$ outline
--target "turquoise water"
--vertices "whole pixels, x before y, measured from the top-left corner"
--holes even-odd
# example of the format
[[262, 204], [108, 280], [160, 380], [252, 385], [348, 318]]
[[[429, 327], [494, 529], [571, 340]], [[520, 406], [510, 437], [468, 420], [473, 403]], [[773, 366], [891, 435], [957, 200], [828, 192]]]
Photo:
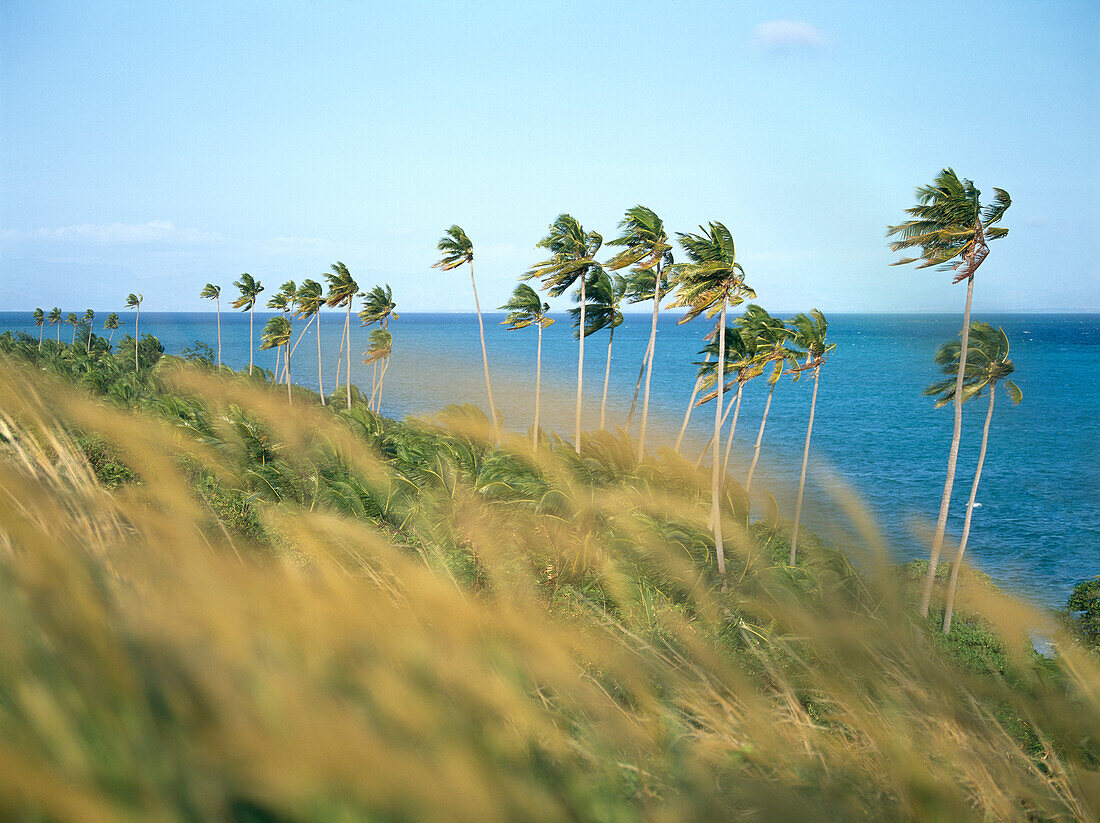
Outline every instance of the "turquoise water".
[[[975, 318], [1006, 328], [1025, 401], [1013, 408], [1004, 394], [998, 397], [967, 557], [1005, 587], [1040, 604], [1061, 606], [1075, 581], [1100, 572], [1100, 315], [986, 315], [975, 312]], [[807, 493], [809, 525], [829, 532], [836, 516], [823, 483], [831, 470], [845, 480], [868, 507], [892, 551], [900, 558], [925, 555], [925, 541], [937, 514], [952, 426], [952, 409], [935, 410], [920, 390], [939, 376], [931, 357], [939, 344], [958, 333], [958, 315], [835, 315], [830, 316], [829, 338], [838, 348], [822, 371]], [[472, 402], [486, 408], [476, 316], [404, 314], [391, 324], [395, 350], [384, 388], [383, 412], [390, 416], [430, 413], [451, 402]], [[694, 379], [692, 366], [705, 322], [679, 325], [669, 316], [661, 320], [651, 397], [652, 430], [657, 441], [671, 442], [679, 428]], [[776, 389], [763, 443], [761, 483], [774, 492], [788, 517], [805, 432], [812, 382], [783, 380]], [[497, 403], [509, 428], [525, 431], [531, 423], [536, 330], [507, 331], [497, 315], [486, 315], [486, 337]], [[543, 334], [543, 426], [571, 433], [578, 348], [563, 317]], [[649, 316], [631, 314], [615, 334], [608, 408], [609, 429], [624, 421], [649, 331]], [[141, 315], [141, 330], [156, 334], [172, 354], [198, 339], [216, 346], [216, 317], [209, 313], [147, 313]], [[949, 529], [959, 533], [977, 454], [986, 403], [980, 399], [964, 408], [964, 429]], [[743, 477], [762, 412], [767, 386], [758, 380], [745, 391], [731, 473]], [[585, 341], [585, 424], [598, 425], [608, 338], [602, 333]], [[248, 317], [239, 313], [222, 314], [223, 360], [237, 368], [248, 365]], [[343, 318], [332, 312], [322, 323], [323, 375], [327, 392], [332, 389]], [[316, 337], [304, 337], [291, 362], [295, 383], [317, 388]], [[369, 387], [371, 370], [359, 362], [367, 337], [353, 316], [352, 381]], [[690, 455], [696, 454], [713, 425], [713, 405], [692, 414]], [[35, 332], [28, 313], [0, 313], [0, 328]], [[257, 352], [256, 363], [272, 369], [274, 352]], [[257, 313], [256, 344], [268, 314]], [[132, 329], [132, 313], [125, 314], [123, 333]]]

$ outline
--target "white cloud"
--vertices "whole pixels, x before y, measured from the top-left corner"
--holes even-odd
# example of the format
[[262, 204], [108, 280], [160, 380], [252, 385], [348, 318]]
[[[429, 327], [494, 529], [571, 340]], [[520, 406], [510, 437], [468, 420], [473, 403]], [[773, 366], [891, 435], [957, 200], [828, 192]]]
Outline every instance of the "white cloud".
[[170, 220], [154, 220], [145, 223], [135, 224], [118, 223], [77, 225], [54, 228], [40, 228], [31, 230], [7, 229], [0, 233], [0, 238], [6, 241], [33, 241], [37, 240], [84, 243], [133, 245], [154, 243], [195, 244], [217, 241], [223, 239], [217, 234], [190, 228], [176, 228]]
[[803, 21], [797, 20], [771, 20], [758, 25], [753, 32], [753, 40], [756, 45], [770, 52], [777, 53], [788, 53], [796, 51], [814, 51], [824, 48], [827, 44], [827, 39], [823, 31]]

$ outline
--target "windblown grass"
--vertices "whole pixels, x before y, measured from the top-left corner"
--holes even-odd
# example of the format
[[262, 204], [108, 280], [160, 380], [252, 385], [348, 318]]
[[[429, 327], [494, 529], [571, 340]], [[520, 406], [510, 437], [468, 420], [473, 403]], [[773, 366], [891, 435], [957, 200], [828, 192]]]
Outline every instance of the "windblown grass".
[[0, 371], [0, 818], [24, 821], [205, 820], [257, 821], [718, 820], [1085, 820], [1100, 817], [1100, 667], [1068, 643], [1053, 662], [1032, 653], [1027, 630], [1044, 619], [994, 591], [975, 586], [958, 625], [993, 647], [996, 666], [965, 666], [913, 614], [910, 583], [887, 563], [855, 501], [837, 489], [836, 510], [863, 537], [837, 551], [810, 540], [802, 566], [786, 568], [783, 530], [744, 522], [742, 496], [732, 482], [726, 499], [730, 591], [719, 588], [707, 526], [708, 480], [670, 452], [639, 466], [628, 439], [592, 434], [581, 451], [547, 442], [536, 456], [519, 437], [492, 448], [484, 416], [454, 408], [434, 420], [394, 424], [357, 407], [340, 413], [286, 400], [262, 387], [161, 364], [157, 389], [135, 409], [110, 404], [7, 361]]

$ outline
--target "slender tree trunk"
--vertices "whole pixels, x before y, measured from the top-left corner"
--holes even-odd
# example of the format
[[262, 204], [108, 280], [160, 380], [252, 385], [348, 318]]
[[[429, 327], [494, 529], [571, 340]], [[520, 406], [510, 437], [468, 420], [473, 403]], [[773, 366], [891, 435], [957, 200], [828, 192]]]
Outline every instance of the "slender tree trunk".
[[812, 394], [811, 406], [802, 461], [799, 488], [797, 496], [794, 522], [792, 532], [789, 565], [794, 566], [796, 561], [800, 520], [808, 462], [808, 458], [814, 421], [820, 369], [820, 364], [814, 370], [814, 386]]
[[600, 430], [606, 430], [606, 405], [609, 383], [612, 349], [614, 329], [613, 322], [610, 330], [606, 364], [605, 371], [605, 379], [601, 404]]
[[723, 473], [726, 473], [731, 452], [732, 444], [737, 425], [744, 384], [739, 382], [735, 398], [733, 418], [728, 437], [723, 460]]
[[[678, 454], [687, 428], [697, 395], [701, 386], [702, 376], [698, 376], [695, 382], [693, 390], [675, 446], [675, 450]], [[709, 351], [704, 362], [709, 363], [711, 355]]]
[[483, 363], [491, 421], [495, 441], [500, 442], [497, 416], [491, 386], [484, 332], [483, 322], [474, 277], [472, 259], [468, 260], [470, 271], [472, 289], [478, 318], [480, 339], [483, 357]]
[[284, 356], [286, 375], [286, 381], [288, 397], [288, 403], [291, 404], [293, 403], [291, 391], [291, 383], [289, 371], [290, 355], [290, 351], [289, 336], [288, 341], [284, 346]]
[[954, 400], [954, 426], [951, 445], [948, 458], [947, 470], [935, 535], [921, 597], [919, 609], [921, 617], [927, 617], [929, 610], [939, 558], [944, 540], [953, 484], [956, 468], [962, 423], [962, 390], [967, 354], [972, 296], [974, 281], [972, 270], [968, 282], [961, 337], [961, 345]]
[[639, 370], [631, 405], [626, 422], [625, 427], [628, 431], [634, 415], [638, 397], [648, 361], [651, 355], [651, 349], [648, 345], [643, 357], [643, 360]]
[[73, 329], [71, 342], [71, 346], [75, 346], [75, 339], [76, 325], [74, 322], [73, 327]]
[[140, 306], [136, 307], [135, 322], [135, 375], [139, 370], [139, 364], [138, 360], [139, 344], [140, 339], [139, 334]]
[[721, 428], [725, 357], [725, 324], [727, 297], [723, 297], [720, 319], [719, 348], [717, 366], [717, 389], [714, 434], [712, 477], [712, 519], [718, 569], [721, 577], [723, 590], [726, 588], [724, 547], [722, 537], [722, 522], [720, 502], [721, 488], [721, 469], [719, 457], [720, 439], [719, 435]]
[[345, 325], [346, 361], [346, 392], [347, 408], [350, 409], [352, 404], [351, 397], [350, 368], [350, 314], [352, 306], [352, 297], [348, 296], [347, 313]]
[[575, 450], [578, 455], [581, 451], [581, 423], [584, 357], [586, 295], [585, 284], [585, 275], [582, 271], [581, 280], [581, 307], [579, 333], [579, 349], [577, 394], [575, 418]]
[[370, 399], [367, 406], [373, 411], [379, 386], [378, 373], [378, 361], [376, 358], [373, 363], [372, 376], [372, 387]]
[[275, 348], [276, 354], [276, 362], [274, 372], [274, 380], [275, 384], [281, 381], [282, 377], [281, 365], [282, 359], [282, 351], [283, 347], [281, 346]]
[[533, 430], [533, 450], [537, 453], [539, 441], [540, 396], [541, 386], [541, 350], [543, 326], [540, 317], [537, 323], [538, 328], [536, 368], [536, 379], [535, 406]]
[[[695, 468], [699, 467], [706, 456], [707, 452], [711, 450], [711, 447], [714, 441], [714, 434], [712, 433], [708, 438], [695, 462]], [[720, 425], [720, 429], [724, 427], [733, 407], [728, 405], [722, 417]]]
[[387, 355], [383, 360], [379, 375], [377, 404], [376, 402], [375, 413], [379, 415], [381, 414], [380, 410], [382, 397], [383, 385], [385, 374], [388, 368], [388, 362], [389, 358]]
[[291, 358], [296, 351], [297, 346], [307, 332], [313, 322], [315, 315], [313, 315], [307, 323], [307, 324], [301, 331], [298, 338], [291, 349]]
[[40, 352], [42, 347], [42, 340], [44, 332], [44, 326], [39, 326], [40, 330], [40, 339], [38, 347], [38, 351]]
[[217, 333], [218, 339], [218, 367], [220, 371], [221, 363], [222, 340], [220, 322], [220, 296], [216, 300]]
[[963, 530], [959, 546], [952, 564], [945, 599], [945, 608], [942, 629], [945, 634], [950, 633], [954, 603], [959, 575], [968, 539], [976, 496], [985, 459], [990, 424], [993, 412], [995, 396], [995, 384], [989, 384], [990, 400], [984, 425], [980, 450], [976, 469], [967, 506]]
[[322, 366], [321, 331], [320, 309], [318, 309], [314, 316], [317, 322], [315, 331], [317, 339], [317, 355], [318, 377], [319, 392], [322, 406], [326, 405], [325, 395], [323, 389]]
[[109, 338], [109, 347], [113, 345], [113, 339], [114, 329], [112, 329]]
[[345, 335], [346, 327], [340, 333], [340, 347], [338, 355], [335, 390], [338, 390], [344, 355]]
[[750, 466], [745, 488], [747, 504], [751, 513], [751, 498], [749, 498], [753, 478], [758, 461], [761, 449], [762, 439], [775, 387], [778, 382], [778, 378], [770, 387], [754, 450], [754, 456]]
[[250, 322], [250, 334], [249, 365], [249, 375], [251, 376], [253, 372], [253, 350], [254, 344], [253, 331], [254, 309], [255, 302], [254, 299], [249, 308]]
[[92, 340], [92, 326], [89, 322], [89, 332], [88, 339], [87, 348], [90, 354]]
[[655, 279], [654, 302], [648, 360], [646, 375], [638, 449], [638, 454], [637, 458], [639, 462], [643, 459], [648, 418], [648, 409], [650, 394], [650, 389], [654, 358], [660, 299], [660, 271], [658, 266], [655, 270]]

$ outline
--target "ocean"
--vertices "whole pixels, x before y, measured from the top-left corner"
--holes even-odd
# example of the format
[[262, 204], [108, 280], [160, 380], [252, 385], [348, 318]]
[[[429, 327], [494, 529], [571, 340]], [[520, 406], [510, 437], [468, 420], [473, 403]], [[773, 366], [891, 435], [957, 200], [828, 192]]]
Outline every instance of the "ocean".
[[[1100, 571], [1100, 315], [1048, 314], [987, 315], [976, 311], [974, 318], [1006, 329], [1024, 401], [1016, 408], [999, 388], [967, 558], [1005, 588], [1039, 605], [1062, 607], [1073, 584]], [[811, 454], [805, 518], [809, 526], [827, 534], [837, 526], [833, 478], [840, 477], [865, 505], [890, 551], [900, 560], [924, 556], [938, 510], [952, 427], [952, 407], [936, 410], [920, 390], [940, 377], [932, 358], [938, 345], [958, 334], [961, 315], [833, 314], [829, 318], [829, 340], [838, 346], [822, 369]], [[387, 416], [430, 415], [450, 403], [473, 403], [487, 409], [475, 314], [403, 314], [391, 322], [393, 356], [384, 387], [382, 410]], [[650, 436], [655, 447], [673, 442], [691, 393], [705, 319], [678, 326], [675, 316], [661, 316], [651, 391]], [[758, 483], [775, 494], [784, 517], [791, 515], [813, 382], [804, 377], [798, 384], [784, 378], [776, 388], [764, 437]], [[485, 332], [497, 407], [509, 429], [527, 431], [533, 410], [536, 330], [505, 330], [500, 312], [485, 314]], [[578, 348], [567, 316], [555, 315], [557, 322], [543, 333], [543, 426], [572, 437]], [[650, 315], [630, 313], [614, 335], [608, 409], [608, 429], [624, 423], [649, 333]], [[215, 314], [142, 312], [140, 329], [156, 335], [174, 355], [197, 340], [217, 347]], [[959, 534], [979, 447], [986, 401], [967, 403], [948, 533]], [[746, 387], [730, 471], [743, 481], [768, 390], [762, 379]], [[586, 339], [584, 399], [585, 426], [598, 425], [609, 336], [603, 331]], [[238, 312], [222, 312], [222, 360], [237, 369], [248, 365], [249, 318]], [[332, 311], [322, 319], [322, 375], [327, 393], [332, 391], [344, 317]], [[292, 381], [317, 389], [317, 339], [310, 330], [290, 361]], [[360, 363], [368, 334], [352, 316], [352, 381], [369, 391], [372, 368]], [[696, 456], [713, 426], [713, 404], [694, 410], [686, 455]], [[38, 336], [28, 312], [0, 312], [0, 330], [22, 330]], [[255, 363], [273, 369], [274, 351], [256, 352]], [[123, 334], [133, 329], [133, 312], [119, 310]], [[260, 330], [270, 313], [256, 312], [255, 341], [258, 349]], [[108, 310], [96, 313], [97, 333]]]

